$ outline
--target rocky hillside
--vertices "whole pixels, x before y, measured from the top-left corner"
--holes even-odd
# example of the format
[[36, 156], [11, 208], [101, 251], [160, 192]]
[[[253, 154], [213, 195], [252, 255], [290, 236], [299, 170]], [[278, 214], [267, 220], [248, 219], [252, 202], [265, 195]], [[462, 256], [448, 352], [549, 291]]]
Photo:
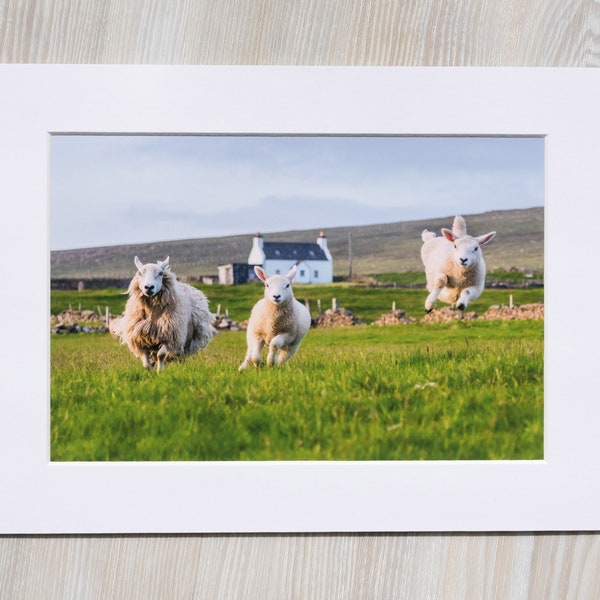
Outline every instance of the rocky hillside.
[[[127, 278], [133, 274], [133, 257], [137, 254], [145, 261], [153, 261], [169, 255], [174, 272], [181, 277], [200, 277], [204, 275], [216, 275], [218, 265], [236, 262], [246, 262], [255, 231], [246, 235], [182, 240], [59, 251], [51, 252], [51, 272], [53, 278]], [[352, 275], [419, 270], [423, 267], [420, 261], [421, 231], [426, 228], [439, 233], [440, 227], [451, 227], [453, 215], [437, 219], [400, 222], [366, 226], [333, 228], [325, 231], [334, 261], [334, 275], [345, 276], [349, 274], [349, 249], [352, 245]], [[498, 235], [484, 251], [489, 270], [500, 268], [543, 269], [544, 241], [544, 209], [539, 207], [521, 210], [496, 211], [466, 216], [469, 233], [476, 235], [496, 229]], [[265, 241], [314, 241], [320, 233], [317, 229], [264, 234]]]

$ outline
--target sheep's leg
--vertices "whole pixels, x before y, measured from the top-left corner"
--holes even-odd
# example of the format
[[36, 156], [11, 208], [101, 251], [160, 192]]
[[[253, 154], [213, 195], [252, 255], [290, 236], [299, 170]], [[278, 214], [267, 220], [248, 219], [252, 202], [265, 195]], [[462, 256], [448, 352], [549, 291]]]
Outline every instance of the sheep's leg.
[[264, 340], [256, 340], [252, 343], [249, 343], [247, 353], [244, 360], [239, 368], [240, 371], [245, 369], [252, 365], [256, 367], [260, 367], [262, 362], [261, 357], [261, 352], [264, 345]]
[[254, 362], [251, 357], [250, 353], [248, 352], [245, 357], [243, 361], [237, 370], [241, 371], [248, 368], [253, 363], [256, 367], [260, 366], [260, 362]]
[[267, 358], [267, 365], [272, 366], [275, 364], [281, 364], [291, 357], [289, 345], [294, 341], [291, 335], [287, 334], [279, 334], [273, 338], [269, 344], [269, 350]]
[[276, 357], [275, 364], [280, 365], [286, 362], [294, 356], [300, 345], [299, 343], [297, 344], [290, 345], [286, 347], [280, 348], [279, 352]]
[[168, 353], [168, 348], [166, 344], [162, 344], [157, 353], [157, 372], [161, 372], [164, 368], [165, 363], [165, 359]]
[[150, 359], [150, 354], [147, 350], [142, 354], [141, 358], [143, 366], [147, 369], [152, 370], [154, 366], [153, 362]]
[[467, 307], [468, 303], [475, 300], [480, 296], [481, 290], [474, 286], [463, 289], [457, 301], [456, 306], [459, 310], [463, 310]]
[[285, 348], [280, 348], [276, 354], [273, 359], [273, 363], [272, 364], [276, 365], [280, 365], [289, 360], [293, 354], [288, 347], [283, 347]]
[[448, 283], [448, 279], [446, 275], [439, 273], [434, 279], [433, 283], [432, 288], [425, 302], [425, 311], [428, 313], [432, 311], [435, 304], [442, 290]]

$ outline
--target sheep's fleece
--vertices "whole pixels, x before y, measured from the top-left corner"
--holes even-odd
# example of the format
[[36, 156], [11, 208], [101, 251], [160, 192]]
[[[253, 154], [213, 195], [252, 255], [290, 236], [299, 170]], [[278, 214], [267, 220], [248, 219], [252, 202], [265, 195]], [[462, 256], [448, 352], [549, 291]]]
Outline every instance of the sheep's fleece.
[[438, 237], [432, 232], [424, 230], [421, 235], [423, 243], [421, 255], [425, 269], [429, 294], [425, 303], [425, 311], [430, 313], [438, 299], [450, 304], [463, 311], [470, 302], [477, 299], [484, 290], [486, 271], [486, 266], [482, 254], [481, 247], [491, 241], [496, 232], [492, 232], [476, 237], [468, 235], [464, 217], [455, 216], [452, 231], [442, 227], [442, 236]]
[[311, 318], [308, 309], [301, 303], [294, 298], [291, 283], [296, 273], [297, 268], [295, 264], [286, 276], [278, 275], [267, 277], [266, 273], [261, 267], [255, 266], [255, 272], [257, 276], [265, 285], [263, 298], [257, 302], [251, 312], [247, 330], [247, 341], [248, 347], [246, 356], [239, 369], [243, 370], [252, 364], [257, 367], [261, 365], [261, 351], [265, 344], [268, 348], [267, 365], [280, 365], [294, 356], [311, 325]]
[[169, 258], [155, 263], [143, 264], [136, 255], [134, 263], [138, 269], [128, 288], [129, 297], [120, 326], [121, 341], [127, 344], [132, 353], [140, 359], [146, 368], [152, 369], [155, 363], [158, 371], [163, 370], [165, 360], [191, 355], [200, 349], [206, 347], [216, 333], [211, 324], [214, 317], [209, 311], [207, 298], [201, 291], [188, 284], [179, 282], [169, 268]]

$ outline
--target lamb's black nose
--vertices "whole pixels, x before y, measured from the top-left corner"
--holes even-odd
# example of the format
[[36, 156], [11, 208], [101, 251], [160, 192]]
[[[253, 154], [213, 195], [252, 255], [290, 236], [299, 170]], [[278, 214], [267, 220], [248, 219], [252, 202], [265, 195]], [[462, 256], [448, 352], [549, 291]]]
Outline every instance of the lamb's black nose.
[[274, 296], [273, 294], [273, 299], [275, 302], [279, 302], [281, 298], [281, 295], [279, 294], [275, 294]]
[[146, 292], [151, 293], [154, 291], [154, 285], [145, 285], [144, 288]]
[[468, 261], [468, 259], [466, 258], [460, 258], [460, 261], [462, 265], [466, 265]]

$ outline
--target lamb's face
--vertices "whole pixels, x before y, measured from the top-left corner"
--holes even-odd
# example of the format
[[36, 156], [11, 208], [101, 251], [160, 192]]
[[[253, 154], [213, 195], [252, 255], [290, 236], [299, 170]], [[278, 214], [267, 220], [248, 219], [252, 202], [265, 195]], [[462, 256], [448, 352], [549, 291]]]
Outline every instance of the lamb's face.
[[276, 305], [283, 303], [290, 299], [293, 295], [291, 284], [291, 282], [288, 278], [281, 275], [273, 275], [264, 282], [265, 284], [264, 294], [266, 299], [270, 302]]
[[257, 276], [265, 285], [264, 296], [267, 301], [276, 305], [282, 304], [293, 297], [293, 293], [291, 283], [296, 273], [297, 267], [295, 264], [285, 276], [276, 274], [268, 278], [266, 273], [261, 267], [257, 266], [254, 269]]
[[469, 236], [454, 239], [453, 246], [453, 258], [455, 262], [459, 267], [467, 269], [477, 264], [481, 258], [481, 248], [479, 243], [476, 239]]
[[139, 259], [135, 256], [135, 263], [138, 270], [136, 276], [139, 289], [142, 294], [147, 297], [152, 297], [157, 295], [161, 290], [163, 286], [163, 275], [165, 270], [168, 269], [168, 258], [163, 261], [155, 263], [142, 264]]
[[476, 237], [466, 235], [459, 237], [455, 236], [449, 229], [442, 229], [442, 234], [452, 245], [451, 249], [453, 259], [456, 265], [464, 269], [468, 269], [476, 265], [480, 262], [482, 254], [481, 247], [491, 241], [496, 232], [492, 232]]

